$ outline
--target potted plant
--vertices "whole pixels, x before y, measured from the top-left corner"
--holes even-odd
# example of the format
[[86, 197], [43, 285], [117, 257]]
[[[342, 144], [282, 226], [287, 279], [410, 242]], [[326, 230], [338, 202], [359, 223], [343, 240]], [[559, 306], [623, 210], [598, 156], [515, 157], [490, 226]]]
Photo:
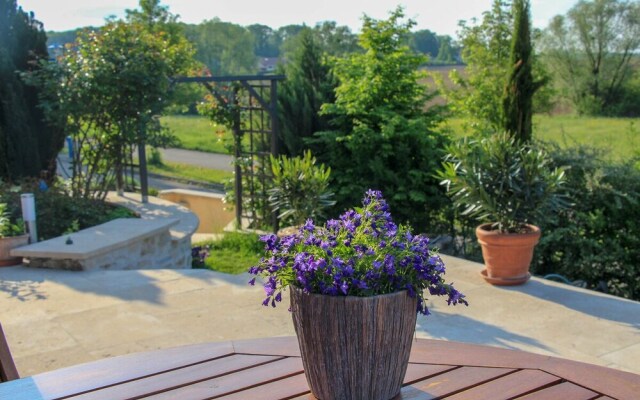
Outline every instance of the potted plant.
[[332, 206], [336, 203], [333, 199], [334, 194], [329, 190], [329, 182], [331, 169], [323, 164], [316, 165], [316, 159], [309, 151], [305, 151], [302, 157], [270, 156], [270, 162], [272, 174], [272, 188], [268, 190], [270, 207], [278, 214], [279, 220], [285, 224], [286, 228], [282, 229], [278, 234], [282, 236], [293, 233], [309, 218], [323, 217], [325, 209]]
[[29, 235], [24, 234], [24, 230], [21, 221], [13, 223], [6, 203], [0, 203], [0, 266], [11, 266], [19, 264], [23, 261], [21, 257], [13, 257], [10, 255], [10, 251], [15, 248], [28, 244], [29, 239]]
[[550, 160], [542, 149], [530, 144], [521, 144], [507, 134], [497, 134], [481, 140], [464, 138], [459, 144], [451, 146], [444, 167], [439, 176], [451, 196], [455, 206], [463, 210], [461, 214], [479, 219], [483, 223], [476, 228], [476, 235], [481, 246], [486, 268], [481, 274], [489, 283], [500, 285], [515, 285], [525, 283], [530, 277], [529, 268], [533, 254], [533, 250], [541, 235], [540, 229], [532, 223], [544, 213], [552, 212], [564, 206], [564, 197], [558, 193], [564, 181], [564, 170], [551, 167]]
[[314, 395], [320, 399], [391, 399], [399, 393], [407, 367], [417, 313], [429, 314], [424, 291], [436, 296], [447, 296], [447, 304], [467, 303], [463, 295], [444, 281], [445, 267], [439, 256], [429, 249], [429, 239], [419, 235], [414, 236], [408, 227], [398, 226], [393, 222], [387, 205], [380, 192], [370, 190], [365, 195], [362, 208], [347, 211], [338, 220], [329, 220], [324, 226], [316, 227], [310, 218], [297, 233], [280, 238], [275, 235], [266, 235], [261, 238], [266, 244], [266, 255], [257, 266], [252, 267], [249, 273], [263, 277], [266, 296], [263, 305], [275, 305], [282, 300], [282, 291], [291, 288], [291, 309], [307, 380]]

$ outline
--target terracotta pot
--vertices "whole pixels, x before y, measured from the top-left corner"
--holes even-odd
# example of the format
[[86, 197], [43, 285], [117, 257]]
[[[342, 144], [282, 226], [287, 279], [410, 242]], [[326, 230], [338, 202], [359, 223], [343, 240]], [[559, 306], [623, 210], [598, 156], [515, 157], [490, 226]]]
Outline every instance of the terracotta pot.
[[22, 263], [22, 257], [14, 257], [10, 255], [10, 251], [15, 248], [29, 244], [29, 235], [22, 235], [20, 236], [6, 237], [0, 238], [0, 267], [5, 266], [12, 266], [17, 265]]
[[491, 224], [484, 224], [476, 227], [476, 235], [481, 247], [486, 270], [482, 272], [483, 277], [490, 283], [498, 285], [516, 285], [524, 283], [530, 278], [529, 268], [533, 255], [533, 251], [541, 235], [541, 230], [536, 226], [527, 224], [528, 232], [524, 233], [501, 233], [496, 230], [491, 230]]
[[312, 393], [320, 400], [389, 400], [399, 394], [407, 368], [416, 321], [417, 300], [408, 296], [406, 291], [369, 297], [341, 296], [332, 296], [304, 293], [301, 289], [291, 288], [291, 305], [294, 325], [297, 335], [306, 377]]

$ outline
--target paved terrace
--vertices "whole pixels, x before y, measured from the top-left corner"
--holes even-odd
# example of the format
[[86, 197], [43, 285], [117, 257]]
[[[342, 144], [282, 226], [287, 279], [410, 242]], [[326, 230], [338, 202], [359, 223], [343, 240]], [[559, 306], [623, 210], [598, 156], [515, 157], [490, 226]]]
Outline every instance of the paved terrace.
[[[275, 309], [260, 306], [263, 296], [261, 287], [247, 287], [248, 275], [232, 276], [204, 270], [152, 270], [77, 272], [12, 267], [0, 269], [0, 317], [19, 371], [22, 376], [116, 355], [201, 342], [285, 335], [294, 335], [287, 299], [283, 305]], [[523, 286], [512, 288], [493, 287], [482, 280], [479, 274], [482, 265], [444, 256], [448, 269], [447, 276], [468, 296], [471, 306], [448, 307], [439, 299], [433, 299], [432, 316], [418, 318], [417, 336], [495, 346], [561, 357], [640, 373], [640, 303], [621, 299], [535, 278]]]

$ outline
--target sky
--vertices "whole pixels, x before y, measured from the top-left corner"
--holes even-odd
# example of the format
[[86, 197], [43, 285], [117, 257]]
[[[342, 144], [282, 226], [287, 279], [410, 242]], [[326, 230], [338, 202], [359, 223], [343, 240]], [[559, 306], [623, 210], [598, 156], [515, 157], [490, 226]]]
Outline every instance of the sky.
[[[442, 35], [447, 34], [455, 37], [459, 20], [469, 20], [481, 17], [483, 11], [489, 10], [493, 0], [293, 0], [163, 0], [162, 4], [169, 6], [171, 12], [180, 16], [180, 21], [188, 23], [196, 23], [217, 17], [222, 20], [246, 26], [255, 23], [260, 23], [276, 29], [283, 25], [304, 23], [312, 27], [318, 22], [329, 20], [335, 21], [340, 25], [347, 25], [355, 32], [359, 31], [362, 15], [366, 14], [377, 19], [386, 18], [389, 12], [399, 4], [404, 6], [406, 15], [417, 22], [416, 29], [428, 29]], [[86, 26], [101, 26], [108, 15], [124, 16], [124, 9], [137, 8], [138, 0], [18, 0], [18, 4], [26, 11], [33, 11], [37, 19], [43, 22], [46, 30], [61, 31]], [[531, 10], [534, 27], [544, 28], [553, 16], [566, 13], [578, 0], [531, 0]]]

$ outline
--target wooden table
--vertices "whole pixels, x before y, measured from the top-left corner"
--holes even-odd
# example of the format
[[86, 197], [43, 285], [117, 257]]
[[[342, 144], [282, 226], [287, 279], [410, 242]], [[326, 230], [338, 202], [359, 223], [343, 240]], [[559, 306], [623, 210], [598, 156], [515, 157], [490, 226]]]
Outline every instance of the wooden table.
[[[201, 344], [122, 356], [66, 368], [0, 384], [0, 400], [68, 399], [165, 399], [182, 400], [219, 398], [228, 399], [312, 399], [304, 376], [296, 338], [286, 337], [230, 342]], [[566, 400], [589, 399], [640, 399], [640, 376], [602, 367], [523, 352], [452, 342], [419, 339], [414, 342], [404, 387], [398, 399], [515, 399], [555, 399]]]

